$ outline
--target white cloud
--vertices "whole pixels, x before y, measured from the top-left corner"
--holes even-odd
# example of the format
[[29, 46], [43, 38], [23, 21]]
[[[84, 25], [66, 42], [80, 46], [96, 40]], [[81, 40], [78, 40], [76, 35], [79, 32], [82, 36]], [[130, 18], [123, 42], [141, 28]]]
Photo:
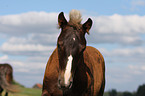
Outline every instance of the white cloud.
[[15, 55], [36, 55], [37, 54], [42, 55], [46, 55], [47, 54], [48, 56], [49, 51], [53, 51], [51, 50], [55, 49], [55, 46], [46, 46], [38, 44], [17, 44], [5, 43], [1, 46], [1, 50], [5, 53]]
[[143, 47], [136, 47], [134, 48], [117, 48], [112, 50], [108, 50], [104, 48], [99, 48], [100, 50], [105, 56], [110, 57], [121, 57], [119, 56], [124, 57], [126, 57], [124, 58], [129, 57], [133, 57], [142, 56], [140, 57], [145, 56], [145, 48]]
[[[114, 88], [118, 90], [125, 91], [127, 90], [132, 91], [136, 91], [136, 89], [138, 86], [139, 85], [144, 83], [145, 79], [144, 77], [143, 79], [143, 77], [145, 73], [145, 71], [143, 70], [139, 70], [145, 65], [138, 67], [138, 65], [130, 65], [126, 67], [125, 66], [117, 65], [119, 66], [113, 65], [116, 67], [110, 67], [112, 68], [105, 67], [108, 69], [106, 73], [106, 78], [107, 84], [106, 89], [111, 88], [109, 89]], [[130, 88], [131, 86], [131, 90]]]
[[31, 44], [24, 44], [26, 45], [20, 44], [14, 44], [4, 43], [2, 46], [2, 51], [21, 51], [19, 52], [24, 51], [48, 51], [53, 49], [54, 47], [43, 46], [38, 44], [37, 45]]
[[39, 55], [37, 56], [32, 56], [25, 58], [24, 57], [20, 59], [19, 56], [14, 57], [14, 54], [12, 58], [10, 55], [9, 59], [7, 56], [3, 56], [0, 58], [0, 62], [2, 63], [6, 63], [10, 64], [13, 68], [14, 69], [14, 73], [20, 72], [28, 74], [33, 74], [33, 70], [34, 71], [38, 73], [41, 72], [39, 73], [43, 73], [46, 65], [47, 63], [48, 56], [43, 56], [43, 57]]
[[[93, 26], [90, 33], [90, 36], [88, 36], [88, 42], [97, 43], [108, 43], [113, 44], [111, 43], [116, 43], [124, 45], [141, 45], [143, 41], [140, 35], [145, 33], [145, 16], [131, 15], [127, 15], [125, 16], [117, 14], [115, 14], [111, 16], [103, 16], [89, 17], [93, 18]], [[28, 12], [30, 13], [26, 13], [14, 15], [0, 16], [0, 33], [6, 34], [9, 36], [14, 36], [12, 37], [18, 36], [15, 38], [21, 37], [29, 39], [31, 38], [31, 42], [35, 42], [36, 41], [44, 44], [44, 43], [52, 41], [54, 45], [55, 42], [56, 44], [56, 39], [58, 35], [60, 32], [61, 31], [57, 29], [57, 19], [58, 13], [35, 12], [34, 12]], [[67, 18], [67, 13], [66, 16]], [[50, 39], [51, 37], [51, 41]]]
[[109, 44], [115, 43], [123, 45], [141, 45], [143, 42], [142, 37], [141, 39], [140, 35], [145, 33], [145, 16], [131, 15], [122, 16], [122, 15], [115, 14], [111, 16], [102, 16], [94, 17], [93, 19], [94, 25], [93, 23], [93, 28], [91, 29], [90, 36], [88, 36], [88, 38], [89, 42], [98, 43], [111, 43]]
[[1, 24], [6, 25], [18, 26], [27, 24], [31, 25], [35, 24], [33, 25], [40, 24], [54, 24], [54, 20], [55, 22], [57, 21], [56, 18], [58, 14], [57, 13], [53, 13], [39, 12], [29, 12], [27, 13], [19, 14], [15, 15], [11, 15], [1, 16], [0, 18]]
[[145, 16], [131, 15], [127, 15], [125, 16], [117, 14], [115, 14], [111, 16], [100, 16], [95, 18], [95, 25], [94, 23], [95, 28], [93, 29], [95, 29], [99, 32], [97, 33], [107, 33], [105, 34], [110, 33], [111, 35], [111, 33], [123, 35], [122, 34], [130, 35], [138, 33], [145, 33], [145, 27], [144, 29], [145, 23], [144, 24], [145, 19]]
[[57, 13], [53, 13], [39, 12], [28, 12], [30, 13], [26, 13], [14, 15], [0, 16], [0, 32], [9, 35], [21, 36], [26, 35], [32, 33], [48, 33], [48, 34], [52, 33], [57, 32], [56, 29], [57, 29], [56, 27], [57, 23], [57, 19], [56, 19], [58, 14]]
[[145, 65], [138, 66], [136, 65], [129, 65], [128, 67], [132, 70], [136, 70], [145, 71]]
[[0, 62], [3, 62], [8, 59], [8, 55], [5, 55], [0, 57]]

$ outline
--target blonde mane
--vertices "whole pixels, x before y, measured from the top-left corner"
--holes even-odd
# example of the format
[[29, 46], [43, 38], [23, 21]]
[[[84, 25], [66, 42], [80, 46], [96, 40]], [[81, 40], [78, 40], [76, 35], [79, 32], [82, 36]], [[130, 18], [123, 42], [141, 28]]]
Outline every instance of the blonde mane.
[[76, 24], [81, 24], [82, 19], [82, 15], [81, 15], [80, 11], [73, 9], [72, 9], [69, 14], [69, 20], [70, 18], [69, 23]]

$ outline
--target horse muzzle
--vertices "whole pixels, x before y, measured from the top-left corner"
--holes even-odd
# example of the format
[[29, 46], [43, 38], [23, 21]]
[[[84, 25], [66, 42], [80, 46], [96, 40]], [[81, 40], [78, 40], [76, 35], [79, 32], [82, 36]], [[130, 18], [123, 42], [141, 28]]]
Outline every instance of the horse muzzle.
[[73, 79], [71, 77], [66, 83], [64, 78], [58, 78], [58, 87], [61, 89], [71, 89], [71, 88], [73, 84]]

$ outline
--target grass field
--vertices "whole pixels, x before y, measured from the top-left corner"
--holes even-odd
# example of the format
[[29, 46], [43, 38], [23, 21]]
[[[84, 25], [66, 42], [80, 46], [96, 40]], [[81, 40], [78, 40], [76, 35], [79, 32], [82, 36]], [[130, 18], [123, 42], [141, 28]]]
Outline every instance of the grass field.
[[[17, 89], [20, 90], [16, 93], [11, 93], [9, 92], [8, 96], [41, 96], [41, 89], [30, 88], [26, 88], [22, 85], [14, 81], [13, 80], [13, 84], [17, 86]], [[4, 93], [3, 91], [2, 96], [5, 96], [5, 92]]]
[[[41, 96], [41, 89], [28, 88], [22, 87], [21, 90], [21, 92], [15, 93], [9, 93], [9, 96]], [[108, 92], [106, 92], [105, 91], [104, 96], [109, 96]], [[4, 91], [2, 96], [4, 96], [5, 92]]]
[[[22, 91], [18, 93], [9, 93], [9, 96], [41, 96], [41, 89], [27, 88], [22, 88]], [[109, 94], [105, 92], [104, 95], [105, 96], [109, 96]], [[2, 96], [4, 96], [3, 94]]]
[[[41, 89], [28, 88], [22, 87], [21, 87], [19, 92], [15, 93], [9, 93], [9, 96], [41, 96]], [[4, 91], [2, 96], [4, 96], [5, 92]]]
[[[17, 83], [14, 83], [19, 86], [19, 89], [20, 91], [16, 93], [9, 93], [9, 95], [7, 96], [41, 96], [41, 94], [42, 90], [40, 89], [30, 88], [26, 88], [23, 86]], [[106, 92], [105, 91], [104, 96], [109, 96], [108, 92]], [[3, 91], [2, 96], [4, 96], [5, 92], [4, 93]]]

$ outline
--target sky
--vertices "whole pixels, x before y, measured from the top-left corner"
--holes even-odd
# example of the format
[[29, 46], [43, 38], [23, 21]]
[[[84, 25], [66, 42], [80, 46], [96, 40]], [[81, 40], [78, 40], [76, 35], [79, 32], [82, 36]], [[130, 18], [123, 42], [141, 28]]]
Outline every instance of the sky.
[[137, 90], [138, 86], [145, 83], [145, 76], [144, 78], [145, 70], [145, 21], [145, 11], [144, 13], [145, 5], [145, 0], [85, 0], [71, 0], [73, 1], [65, 0], [40, 0], [0, 0], [0, 63], [8, 63], [12, 65], [14, 70], [14, 79], [18, 82], [22, 84], [27, 87], [32, 87], [36, 83], [42, 83], [46, 64], [51, 54], [55, 48], [57, 39], [61, 29], [58, 29], [57, 19], [60, 12], [64, 12], [65, 15], [68, 21], [69, 20], [68, 13], [73, 9], [79, 10], [82, 14], [82, 24], [89, 18], [93, 19], [93, 23], [89, 36], [86, 33], [87, 45], [92, 46], [98, 49], [103, 55], [105, 60], [106, 72], [106, 82], [105, 91], [113, 89], [117, 89], [117, 91], [130, 91], [132, 92]]

